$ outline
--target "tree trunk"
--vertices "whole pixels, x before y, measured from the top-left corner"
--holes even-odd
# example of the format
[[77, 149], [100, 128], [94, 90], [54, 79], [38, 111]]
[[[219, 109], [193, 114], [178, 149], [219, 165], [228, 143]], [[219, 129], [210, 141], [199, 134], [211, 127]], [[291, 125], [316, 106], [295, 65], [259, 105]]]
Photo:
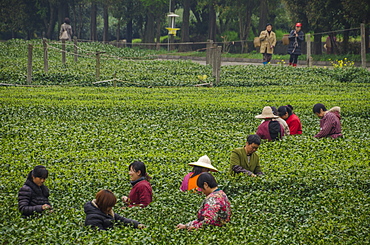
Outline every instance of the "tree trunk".
[[[154, 43], [154, 32], [155, 28], [154, 23], [154, 14], [150, 11], [148, 11], [147, 14], [147, 20], [145, 25], [145, 29], [143, 41], [145, 43]], [[150, 45], [148, 45], [148, 48], [152, 48], [152, 46]]]
[[[161, 31], [161, 16], [157, 16], [156, 25], [156, 43], [160, 43]], [[160, 46], [157, 46], [157, 50], [161, 49], [160, 48]]]
[[365, 49], [366, 53], [369, 53], [370, 52], [369, 43], [370, 39], [369, 41], [370, 28], [369, 28], [365, 26]]
[[96, 41], [98, 40], [97, 35], [97, 4], [94, 2], [92, 2], [91, 7], [91, 11], [90, 28], [90, 40], [92, 41]]
[[[343, 48], [341, 53], [343, 54], [347, 54], [348, 53], [349, 39], [349, 31], [344, 31], [343, 34], [343, 41], [342, 48]], [[344, 29], [348, 29], [350, 28], [350, 24], [349, 23], [345, 23], [344, 28]]]
[[322, 53], [322, 34], [317, 34], [319, 35], [314, 35], [314, 54], [317, 55], [321, 55]]
[[131, 19], [129, 19], [126, 24], [126, 33], [127, 47], [132, 47], [132, 34], [133, 20]]
[[240, 40], [242, 40], [241, 45], [241, 53], [245, 53], [248, 51], [246, 42], [248, 38], [249, 32], [251, 27], [252, 9], [253, 8], [247, 8], [245, 12], [239, 12], [239, 30]]
[[208, 39], [213, 40], [215, 43], [216, 39], [216, 14], [214, 6], [214, 2], [212, 1], [213, 2], [209, 4], [209, 17], [208, 34]]
[[117, 44], [119, 42], [120, 38], [120, 31], [121, 23], [121, 19], [118, 19], [117, 23], [116, 38]]
[[[51, 39], [52, 39], [52, 37], [54, 29], [56, 22], [56, 17], [55, 15], [56, 11], [54, 6], [50, 3], [50, 16], [47, 28], [46, 38]], [[59, 29], [57, 30], [59, 31]], [[58, 33], [59, 36], [59, 32]]]
[[266, 25], [268, 20], [267, 21], [268, 13], [268, 5], [267, 0], [260, 0], [260, 8], [259, 25], [259, 31], [265, 30]]
[[[189, 22], [190, 16], [190, 0], [184, 0], [183, 3], [183, 15], [181, 31], [181, 42], [188, 42], [190, 41], [189, 32], [190, 20]], [[191, 50], [191, 46], [189, 45], [180, 45], [179, 50], [181, 52], [186, 52]]]
[[69, 17], [68, 5], [64, 3], [60, 3], [58, 7], [58, 21], [59, 27], [64, 23], [64, 19], [67, 17]]
[[83, 23], [82, 18], [83, 14], [82, 9], [82, 4], [79, 4], [78, 7], [78, 11], [75, 13], [76, 17], [77, 20], [75, 24], [76, 28], [76, 30], [74, 32], [77, 37], [82, 38], [81, 33], [81, 31], [83, 27]]
[[103, 39], [103, 43], [105, 43], [109, 41], [109, 26], [108, 17], [109, 19], [108, 12], [108, 6], [109, 5], [105, 4], [103, 6], [103, 16], [104, 24]]

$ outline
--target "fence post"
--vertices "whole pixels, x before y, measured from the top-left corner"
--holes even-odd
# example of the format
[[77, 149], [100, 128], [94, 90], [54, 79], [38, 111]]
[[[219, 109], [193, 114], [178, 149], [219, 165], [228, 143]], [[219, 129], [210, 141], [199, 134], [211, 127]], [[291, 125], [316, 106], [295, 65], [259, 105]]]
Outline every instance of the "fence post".
[[366, 49], [365, 32], [365, 24], [363, 23], [360, 24], [361, 34], [361, 66], [364, 68], [366, 68]]
[[66, 40], [63, 39], [62, 42], [62, 64], [65, 65], [66, 63]]
[[44, 56], [44, 72], [47, 73], [48, 71], [48, 55], [47, 40], [46, 38], [43, 38], [43, 42]]
[[27, 73], [27, 84], [31, 84], [32, 80], [32, 59], [33, 47], [30, 43], [28, 46], [28, 56]]
[[213, 70], [212, 73], [215, 78], [216, 78], [215, 83], [216, 86], [220, 81], [220, 77], [221, 59], [221, 54], [222, 46], [218, 46], [213, 49], [212, 66]]
[[306, 57], [307, 65], [308, 67], [312, 67], [312, 63], [311, 48], [311, 36], [310, 34], [306, 34], [306, 39], [307, 49], [307, 53]]
[[206, 46], [206, 65], [210, 64], [211, 62], [211, 57], [212, 49], [211, 49], [213, 46], [213, 40], [209, 40], [208, 38], [207, 42], [208, 42]]
[[96, 52], [96, 79], [99, 80], [100, 76], [100, 52]]
[[78, 55], [77, 42], [77, 38], [78, 37], [74, 36], [74, 61], [77, 62], [78, 60]]
[[117, 87], [117, 83], [116, 76], [117, 78], [116, 73], [116, 71], [113, 76], [113, 80], [114, 78], [113, 82], [113, 86], [116, 87]]

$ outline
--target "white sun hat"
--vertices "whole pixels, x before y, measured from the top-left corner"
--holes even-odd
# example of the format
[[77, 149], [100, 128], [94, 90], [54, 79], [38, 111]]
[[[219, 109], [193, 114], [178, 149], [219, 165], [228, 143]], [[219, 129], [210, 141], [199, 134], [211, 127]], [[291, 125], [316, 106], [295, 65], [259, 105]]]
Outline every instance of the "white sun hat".
[[270, 106], [267, 106], [263, 108], [262, 113], [262, 114], [255, 116], [255, 118], [259, 118], [263, 119], [270, 118], [278, 118], [279, 116], [274, 115]]
[[211, 165], [211, 161], [209, 157], [207, 155], [203, 155], [205, 156], [200, 157], [197, 162], [187, 163], [191, 166], [197, 166], [206, 168], [210, 169], [210, 171], [214, 172], [218, 172], [218, 170], [214, 167]]

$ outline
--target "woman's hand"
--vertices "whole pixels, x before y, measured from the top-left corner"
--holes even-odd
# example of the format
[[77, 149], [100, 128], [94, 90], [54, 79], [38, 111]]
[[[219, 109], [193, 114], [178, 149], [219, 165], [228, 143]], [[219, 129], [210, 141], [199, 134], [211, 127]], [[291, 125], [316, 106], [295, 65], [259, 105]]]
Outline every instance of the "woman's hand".
[[42, 210], [46, 210], [51, 209], [51, 206], [47, 204], [43, 204], [45, 205], [42, 205]]
[[185, 229], [188, 227], [185, 225], [180, 223], [181, 224], [179, 224], [175, 227], [178, 229]]
[[127, 204], [129, 203], [129, 198], [127, 196], [123, 196], [122, 199], [123, 202]]
[[137, 228], [139, 229], [143, 229], [147, 227], [143, 224], [139, 224]]

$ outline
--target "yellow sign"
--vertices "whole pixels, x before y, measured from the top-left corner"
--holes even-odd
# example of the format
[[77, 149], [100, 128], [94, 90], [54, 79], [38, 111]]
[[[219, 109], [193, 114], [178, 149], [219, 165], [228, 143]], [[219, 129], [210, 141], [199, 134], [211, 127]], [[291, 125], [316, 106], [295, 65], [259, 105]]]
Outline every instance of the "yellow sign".
[[173, 35], [176, 36], [176, 31], [181, 29], [179, 28], [172, 28], [168, 27], [166, 28], [169, 32], [168, 33], [169, 35]]

